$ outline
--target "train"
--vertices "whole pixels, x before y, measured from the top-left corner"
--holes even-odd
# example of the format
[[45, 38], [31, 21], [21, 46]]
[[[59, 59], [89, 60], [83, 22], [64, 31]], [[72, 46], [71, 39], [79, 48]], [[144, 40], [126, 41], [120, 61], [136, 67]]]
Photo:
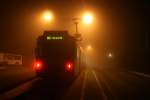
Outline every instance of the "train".
[[35, 51], [35, 58], [34, 69], [36, 73], [37, 76], [43, 77], [47, 77], [52, 79], [63, 80], [72, 80], [79, 76], [82, 71], [84, 70], [85, 66], [85, 59], [84, 54], [82, 50], [80, 45], [77, 42], [76, 38], [70, 35], [69, 35], [68, 31], [57, 31], [53, 30], [51, 31], [44, 31], [43, 35], [39, 36], [37, 39]]

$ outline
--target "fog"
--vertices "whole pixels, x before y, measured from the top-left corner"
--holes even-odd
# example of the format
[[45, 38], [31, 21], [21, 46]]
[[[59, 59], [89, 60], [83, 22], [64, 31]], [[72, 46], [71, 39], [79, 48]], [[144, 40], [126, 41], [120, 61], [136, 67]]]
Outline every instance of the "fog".
[[[147, 50], [146, 47], [150, 48], [149, 47], [149, 41], [145, 42], [145, 34], [148, 33], [147, 21], [148, 17], [144, 16], [149, 13], [147, 12], [148, 6], [146, 2], [142, 2], [120, 1], [107, 2], [99, 0], [92, 0], [94, 1], [87, 0], [81, 1], [83, 0], [65, 0], [61, 1], [57, 0], [50, 0], [52, 1], [42, 0], [44, 1], [37, 0], [37, 2], [24, 2], [20, 1], [14, 2], [10, 1], [8, 2], [2, 1], [0, 5], [1, 13], [0, 20], [1, 24], [0, 25], [1, 29], [0, 34], [0, 44], [1, 46], [0, 51], [11, 52], [16, 52], [24, 55], [25, 63], [30, 64], [34, 57], [34, 49], [36, 42], [36, 38], [43, 33], [44, 30], [68, 30], [71, 35], [75, 35], [75, 26], [72, 18], [77, 17], [81, 17], [82, 13], [87, 10], [92, 12], [94, 17], [93, 22], [89, 25], [85, 25], [81, 21], [78, 26], [79, 30], [79, 33], [81, 33], [83, 38], [82, 44], [85, 48], [89, 43], [92, 47], [92, 50], [89, 56], [89, 60], [93, 63], [91, 66], [97, 66], [99, 65], [104, 66], [109, 64], [110, 60], [107, 56], [108, 52], [112, 52], [114, 56], [111, 60], [115, 66], [120, 64], [127, 63], [124, 61], [128, 59], [127, 55], [131, 57], [131, 62], [136, 60], [137, 54], [142, 55], [143, 57], [143, 52]], [[41, 18], [41, 13], [46, 10], [51, 10], [54, 14], [54, 18], [53, 22], [49, 23], [44, 23]], [[149, 40], [149, 33], [147, 37]]]

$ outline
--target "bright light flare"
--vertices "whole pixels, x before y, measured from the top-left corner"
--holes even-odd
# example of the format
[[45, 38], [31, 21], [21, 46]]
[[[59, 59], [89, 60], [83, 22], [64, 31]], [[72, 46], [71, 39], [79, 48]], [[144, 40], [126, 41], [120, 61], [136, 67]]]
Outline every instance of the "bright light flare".
[[88, 12], [84, 14], [82, 20], [83, 18], [83, 22], [86, 24], [91, 24], [93, 20], [93, 15], [90, 13]]
[[71, 71], [73, 68], [73, 64], [71, 62], [67, 62], [65, 66], [67, 71]]
[[108, 58], [112, 58], [113, 56], [113, 54], [112, 53], [108, 53]]
[[45, 22], [48, 22], [52, 20], [53, 19], [53, 15], [52, 12], [48, 11], [45, 11], [43, 14], [43, 20], [44, 18]]
[[87, 47], [87, 50], [91, 50], [92, 48], [91, 44], [90, 46], [89, 44]]
[[68, 64], [68, 68], [70, 69], [71, 68], [71, 64]]
[[39, 68], [41, 65], [40, 63], [37, 63], [36, 66], [37, 67]]
[[41, 70], [41, 69], [43, 65], [41, 61], [36, 61], [34, 66], [35, 68], [35, 70]]

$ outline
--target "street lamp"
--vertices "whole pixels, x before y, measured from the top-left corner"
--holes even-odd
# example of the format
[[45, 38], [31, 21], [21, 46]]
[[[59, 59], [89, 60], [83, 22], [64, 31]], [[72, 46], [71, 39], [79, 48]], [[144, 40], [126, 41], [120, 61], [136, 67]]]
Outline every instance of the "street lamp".
[[110, 51], [107, 56], [109, 57], [107, 58], [112, 58], [113, 56], [113, 55]]
[[93, 16], [90, 12], [86, 12], [86, 14], [85, 12], [82, 18], [83, 22], [86, 24], [91, 24], [93, 20]]
[[88, 45], [87, 48], [88, 51], [92, 49], [92, 46], [90, 45]]
[[93, 20], [93, 17], [91, 13], [87, 12], [83, 14], [82, 18], [77, 17], [73, 18], [74, 23], [76, 28], [75, 38], [79, 41], [83, 40], [82, 39], [81, 34], [79, 32], [78, 26], [81, 20], [86, 24], [91, 24]]
[[52, 12], [48, 11], [45, 11], [42, 16], [42, 18], [43, 18], [45, 22], [49, 22], [52, 21], [53, 17], [53, 16]]

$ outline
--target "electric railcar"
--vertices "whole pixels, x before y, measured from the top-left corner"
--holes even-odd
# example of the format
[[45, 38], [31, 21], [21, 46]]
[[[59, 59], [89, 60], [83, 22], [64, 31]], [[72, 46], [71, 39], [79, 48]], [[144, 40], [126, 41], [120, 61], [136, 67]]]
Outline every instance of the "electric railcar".
[[53, 79], [73, 79], [79, 75], [83, 69], [84, 65], [84, 56], [80, 47], [77, 43], [76, 39], [74, 37], [70, 36], [68, 32], [66, 31], [45, 31], [43, 35], [39, 36], [37, 39], [37, 44], [35, 50], [35, 55], [36, 61], [34, 67], [35, 71], [38, 76], [46, 76]]

